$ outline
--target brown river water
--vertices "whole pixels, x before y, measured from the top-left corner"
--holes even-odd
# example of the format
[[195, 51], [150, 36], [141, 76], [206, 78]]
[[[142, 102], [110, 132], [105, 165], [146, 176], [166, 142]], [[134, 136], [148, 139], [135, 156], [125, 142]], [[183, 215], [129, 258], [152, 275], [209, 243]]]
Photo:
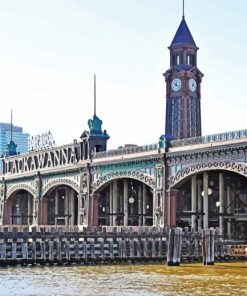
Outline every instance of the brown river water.
[[144, 265], [140, 264], [128, 265], [98, 265], [90, 266], [76, 265], [72, 266], [32, 267], [14, 267], [0, 268], [0, 295], [83, 295], [139, 295], [137, 296], [155, 295], [238, 295], [242, 296], [247, 295], [247, 262], [240, 263], [217, 263], [213, 266], [205, 266], [201, 263], [195, 264], [183, 264], [179, 267], [169, 267], [164, 264], [148, 264]]

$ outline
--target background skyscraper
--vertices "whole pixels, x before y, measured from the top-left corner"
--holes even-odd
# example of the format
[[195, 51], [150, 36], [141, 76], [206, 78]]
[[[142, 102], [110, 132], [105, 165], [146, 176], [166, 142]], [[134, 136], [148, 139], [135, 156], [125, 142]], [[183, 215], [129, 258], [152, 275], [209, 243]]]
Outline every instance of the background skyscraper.
[[[12, 138], [16, 145], [17, 143], [17, 152], [19, 153], [23, 153], [28, 151], [28, 140], [29, 134], [27, 133], [23, 133], [23, 131], [22, 127], [20, 127], [12, 125]], [[0, 155], [8, 153], [7, 152], [7, 145], [10, 143], [11, 139], [11, 124], [7, 123], [0, 123]], [[2, 167], [2, 163], [1, 162], [0, 167], [1, 168]]]

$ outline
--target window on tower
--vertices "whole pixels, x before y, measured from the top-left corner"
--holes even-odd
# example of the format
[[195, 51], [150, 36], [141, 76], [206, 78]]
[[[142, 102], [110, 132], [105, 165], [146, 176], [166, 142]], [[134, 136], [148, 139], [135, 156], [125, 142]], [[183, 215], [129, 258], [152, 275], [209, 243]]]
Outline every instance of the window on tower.
[[193, 54], [188, 54], [187, 57], [187, 64], [190, 65], [195, 66], [195, 55]]
[[191, 55], [189, 53], [187, 56], [187, 64], [190, 65], [191, 65]]

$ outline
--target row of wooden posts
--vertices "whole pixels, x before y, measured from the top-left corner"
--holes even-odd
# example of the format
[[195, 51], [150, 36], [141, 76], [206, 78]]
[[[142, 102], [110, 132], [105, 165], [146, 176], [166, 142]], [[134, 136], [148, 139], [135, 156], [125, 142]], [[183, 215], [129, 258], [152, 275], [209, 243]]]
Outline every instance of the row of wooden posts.
[[[187, 229], [175, 228], [170, 229], [158, 227], [103, 227], [102, 229], [92, 228], [74, 229], [38, 227], [18, 229], [17, 227], [4, 227], [0, 229], [0, 266], [23, 264], [21, 265], [33, 264], [60, 264], [83, 263], [87, 264], [128, 261], [132, 262], [137, 261], [160, 260], [158, 261], [166, 260], [168, 265], [180, 265], [182, 259], [202, 261], [206, 264], [214, 264], [215, 256], [215, 229], [204, 230], [200, 233], [196, 233]], [[217, 239], [219, 243], [219, 237]]]

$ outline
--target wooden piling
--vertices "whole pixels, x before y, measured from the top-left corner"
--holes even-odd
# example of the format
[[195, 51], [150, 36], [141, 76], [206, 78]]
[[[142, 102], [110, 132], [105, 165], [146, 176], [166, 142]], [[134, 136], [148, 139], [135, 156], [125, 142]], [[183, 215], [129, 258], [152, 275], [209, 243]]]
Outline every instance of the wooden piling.
[[170, 266], [179, 266], [180, 264], [181, 258], [182, 238], [182, 228], [176, 227], [178, 228], [171, 228], [169, 231], [168, 243], [167, 260], [167, 265]]
[[[0, 266], [23, 264], [22, 265], [33, 264], [60, 264], [83, 263], [87, 264], [96, 263], [128, 261], [135, 262], [135, 261], [162, 260], [167, 259], [167, 265], [179, 265], [182, 260], [192, 261], [194, 258], [200, 261], [202, 257], [204, 264], [214, 264], [214, 253], [215, 245], [217, 245], [218, 254], [220, 249], [225, 250], [235, 250], [234, 246], [226, 247], [227, 242], [223, 241], [221, 236], [215, 233], [213, 229], [197, 232], [186, 229], [184, 234], [181, 228], [174, 228], [170, 229], [154, 227], [104, 227], [103, 229], [89, 228], [85, 228], [81, 231], [74, 229], [37, 226], [33, 228], [9, 226], [0, 228]], [[240, 258], [240, 252], [228, 253], [228, 257], [234, 257]], [[220, 256], [227, 256], [226, 251], [221, 251]]]
[[215, 258], [214, 247], [214, 242], [215, 230], [213, 229], [206, 229], [208, 230], [203, 230], [202, 243], [203, 257], [203, 261], [204, 265], [214, 265]]

